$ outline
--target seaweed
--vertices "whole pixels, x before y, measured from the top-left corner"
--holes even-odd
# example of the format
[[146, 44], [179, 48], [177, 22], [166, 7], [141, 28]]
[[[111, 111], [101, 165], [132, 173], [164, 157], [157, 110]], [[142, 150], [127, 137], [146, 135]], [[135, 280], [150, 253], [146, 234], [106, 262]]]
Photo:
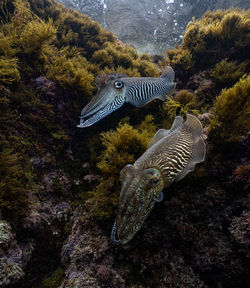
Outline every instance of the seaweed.
[[249, 99], [250, 91], [250, 74], [246, 77], [241, 78], [232, 88], [227, 89], [223, 89], [221, 93], [215, 100], [213, 109], [215, 116], [215, 120], [212, 121], [210, 129], [214, 131], [218, 136], [225, 140], [236, 140], [247, 134], [249, 129], [250, 123], [250, 97]]
[[198, 109], [199, 105], [195, 94], [189, 91], [184, 89], [179, 91], [178, 92], [175, 98], [171, 96], [167, 98], [165, 102], [163, 104], [163, 108], [164, 110], [167, 114], [169, 118], [173, 120], [177, 115], [184, 117], [189, 113], [196, 115], [200, 114]]
[[250, 256], [249, 254], [249, 250], [248, 248], [250, 244], [250, 234], [249, 230], [250, 216], [250, 212], [246, 210], [238, 217], [236, 217], [233, 219], [229, 229], [234, 239], [244, 252], [245, 256], [248, 257]]
[[215, 67], [210, 70], [210, 75], [214, 80], [216, 82], [224, 87], [229, 87], [236, 83], [244, 74], [249, 63], [249, 61], [245, 61], [239, 64], [238, 65], [236, 61], [228, 61], [227, 59], [223, 59], [223, 60], [216, 64]]
[[53, 24], [51, 19], [49, 19], [48, 23], [40, 19], [36, 19], [29, 22], [24, 26], [20, 35], [19, 41], [22, 48], [22, 53], [27, 54], [36, 54], [39, 56], [43, 47], [43, 45], [48, 43], [54, 39], [56, 38], [56, 32], [57, 32]]
[[18, 63], [18, 59], [16, 58], [9, 58], [11, 59], [0, 57], [0, 82], [3, 83], [8, 84], [12, 84], [20, 81], [20, 76]]
[[9, 149], [6, 149], [0, 152], [0, 160], [1, 164], [0, 169], [0, 208], [2, 212], [3, 217], [8, 220], [15, 224], [15, 225], [23, 219], [27, 214], [29, 210], [29, 204], [28, 193], [32, 190], [30, 182], [27, 171], [27, 169], [25, 173], [25, 170], [20, 163], [21, 156]]
[[53, 81], [66, 88], [73, 88], [77, 89], [81, 92], [85, 92], [85, 96], [86, 95], [90, 96], [92, 91], [94, 90], [93, 84], [94, 80], [93, 74], [88, 72], [88, 61], [75, 49], [70, 49], [70, 47], [65, 47], [59, 50], [50, 48], [49, 50], [47, 46], [43, 52], [43, 57], [45, 61], [44, 67], [46, 71], [47, 78]]
[[248, 51], [250, 43], [249, 26], [249, 10], [243, 10], [236, 8], [232, 8], [227, 10], [219, 10], [214, 12], [208, 11], [198, 20], [194, 18], [187, 26], [181, 47], [176, 47], [175, 49], [167, 51], [167, 59], [169, 64], [174, 67], [186, 70], [190, 73], [198, 70], [199, 71], [204, 70], [209, 66], [214, 65], [227, 57], [231, 62], [238, 58], [242, 62], [248, 59]]
[[194, 64], [192, 53], [187, 49], [182, 49], [184, 48], [178, 46], [171, 50], [167, 50], [167, 62], [175, 69], [179, 69], [188, 70], [192, 68]]

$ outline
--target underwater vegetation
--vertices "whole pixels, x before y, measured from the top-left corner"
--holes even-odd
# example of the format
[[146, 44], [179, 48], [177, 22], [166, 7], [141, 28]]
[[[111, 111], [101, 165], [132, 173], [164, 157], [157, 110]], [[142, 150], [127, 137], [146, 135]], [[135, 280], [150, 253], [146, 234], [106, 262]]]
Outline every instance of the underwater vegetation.
[[[158, 56], [138, 55], [135, 49], [126, 45], [87, 16], [66, 8], [52, 0], [2, 0], [0, 4], [0, 216], [0, 284], [12, 288], [43, 287], [77, 287], [146, 287], [212, 287], [244, 288], [249, 278], [249, 194], [249, 138], [248, 134], [249, 120], [249, 11], [234, 9], [223, 11], [207, 12], [203, 18], [189, 23], [182, 45], [167, 52], [167, 59]], [[184, 178], [167, 189], [164, 200], [156, 206], [126, 249], [112, 245], [110, 239], [110, 232], [118, 208], [121, 185], [119, 178], [121, 169], [128, 164], [133, 164], [145, 151], [156, 130], [170, 128], [170, 120], [179, 115], [185, 118], [187, 113], [196, 114], [201, 121], [206, 134], [208, 151], [205, 162]], [[116, 73], [125, 74], [129, 77], [159, 77], [159, 71], [170, 64], [176, 73], [176, 93], [163, 104], [155, 101], [141, 109], [127, 105], [121, 113], [110, 115], [112, 121], [100, 122], [92, 129], [81, 130], [76, 127], [81, 109], [91, 101], [98, 90], [101, 81]]]
[[17, 82], [20, 80], [20, 76], [18, 68], [18, 60], [19, 59], [15, 58], [10, 59], [2, 58], [0, 60], [0, 81], [1, 83], [10, 84]]
[[[114, 71], [122, 71], [128, 75], [145, 76], [158, 76], [158, 71], [155, 64], [139, 56], [134, 49], [120, 43], [113, 34], [106, 31], [88, 17], [77, 12], [69, 10], [51, 0], [35, 1], [1, 1], [0, 13], [1, 17], [0, 34], [0, 73], [1, 93], [0, 104], [1, 108], [0, 127], [3, 134], [0, 139], [0, 150], [5, 156], [9, 153], [6, 147], [11, 147], [20, 155], [26, 155], [22, 161], [24, 166], [28, 168], [30, 159], [35, 154], [42, 155], [48, 150], [63, 160], [64, 151], [69, 144], [71, 133], [68, 129], [70, 120], [77, 119], [76, 111], [80, 112], [81, 106], [87, 103], [91, 98], [96, 88], [95, 76], [101, 73], [102, 69], [110, 69]], [[9, 205], [8, 215], [18, 220], [18, 215], [22, 216], [29, 202], [25, 189], [21, 189], [25, 184], [21, 182], [16, 185], [17, 192], [13, 191], [9, 194], [3, 190], [1, 203], [2, 207]], [[99, 57], [98, 64], [92, 58], [93, 53], [104, 50], [116, 60], [112, 61], [112, 65], [105, 65], [105, 57]], [[39, 182], [40, 177], [35, 171], [31, 171], [31, 177]], [[17, 178], [21, 178], [24, 174], [20, 171], [15, 174]], [[17, 196], [15, 203], [10, 202], [16, 192]], [[68, 106], [68, 113], [63, 111]], [[21, 185], [19, 194], [18, 184]], [[11, 164], [12, 158], [8, 157]], [[45, 135], [51, 135], [47, 139]]]
[[210, 75], [214, 80], [216, 82], [224, 86], [231, 86], [237, 82], [245, 73], [247, 66], [248, 64], [249, 66], [249, 61], [245, 61], [239, 64], [238, 65], [236, 61], [228, 61], [225, 59], [216, 64], [214, 68], [210, 70]]
[[215, 100], [214, 104], [214, 108], [215, 119], [212, 123], [212, 129], [216, 129], [216, 133], [219, 133], [220, 137], [229, 140], [237, 139], [237, 137], [246, 136], [249, 131], [250, 123], [250, 75], [246, 76], [248, 77], [244, 77], [231, 88], [227, 89], [223, 89], [221, 93]]
[[3, 217], [8, 220], [15, 223], [22, 220], [23, 217], [28, 213], [29, 207], [29, 199], [28, 199], [31, 188], [31, 184], [28, 177], [28, 171], [25, 173], [22, 166], [22, 162], [19, 155], [10, 150], [6, 149], [0, 153], [0, 206], [1, 212]]
[[165, 112], [166, 110], [167, 115], [170, 119], [174, 119], [177, 115], [184, 117], [189, 113], [194, 115], [198, 115], [199, 113], [199, 109], [198, 111], [199, 104], [197, 98], [195, 94], [185, 89], [178, 91], [175, 97], [176, 98], [171, 97], [167, 98], [165, 102], [163, 104], [163, 108]]
[[[167, 51], [167, 60], [170, 66], [171, 66], [177, 71], [183, 70], [189, 73], [206, 69], [224, 59], [224, 61], [235, 61], [239, 64], [247, 60], [249, 56], [248, 51], [250, 43], [249, 24], [250, 26], [249, 10], [233, 9], [227, 10], [218, 10], [214, 12], [207, 11], [198, 21], [194, 18], [187, 26], [181, 47], [176, 47], [175, 49]], [[220, 65], [224, 64], [224, 67], [230, 70], [233, 67], [228, 64], [222, 63]], [[237, 67], [241, 70], [242, 68]]]

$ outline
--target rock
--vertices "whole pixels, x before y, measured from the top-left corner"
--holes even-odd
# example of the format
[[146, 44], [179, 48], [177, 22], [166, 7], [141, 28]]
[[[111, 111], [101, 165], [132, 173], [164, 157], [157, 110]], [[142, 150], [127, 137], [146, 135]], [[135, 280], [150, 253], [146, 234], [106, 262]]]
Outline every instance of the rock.
[[212, 102], [219, 91], [216, 88], [216, 86], [214, 82], [210, 79], [209, 78], [209, 72], [210, 71], [206, 70], [201, 72], [190, 77], [187, 83], [188, 90], [189, 89], [193, 89], [200, 100], [204, 100], [207, 103], [212, 103]]
[[96, 275], [97, 279], [98, 279], [103, 282], [108, 280], [110, 276], [110, 270], [106, 267], [108, 266], [102, 265], [101, 264], [98, 268]]
[[47, 79], [46, 77], [42, 76], [35, 79], [34, 82], [35, 87], [48, 95], [53, 96], [55, 95], [56, 88], [56, 84], [52, 81]]
[[85, 181], [89, 183], [91, 183], [99, 180], [100, 178], [100, 176], [99, 175], [89, 174], [90, 175], [85, 175], [83, 179]]
[[89, 287], [93, 288], [106, 287], [104, 283], [109, 283], [108, 287], [118, 287], [123, 288], [125, 284], [123, 277], [115, 270], [111, 268], [114, 263], [112, 248], [108, 239], [94, 221], [93, 214], [82, 207], [76, 210], [74, 216], [74, 223], [72, 229], [71, 234], [66, 241], [63, 247], [61, 255], [62, 262], [64, 265], [68, 264], [66, 271], [66, 278], [61, 285], [60, 288], [69, 288], [74, 287], [85, 288]]
[[15, 234], [8, 223], [0, 219], [0, 285], [9, 285], [14, 284], [17, 282], [25, 275], [24, 270], [31, 257], [32, 252], [34, 248], [33, 245], [33, 241], [29, 239], [25, 239], [25, 243], [18, 243], [15, 238]]
[[13, 240], [14, 236], [14, 234], [10, 226], [7, 222], [1, 220], [0, 223], [0, 247], [5, 247], [9, 242]]

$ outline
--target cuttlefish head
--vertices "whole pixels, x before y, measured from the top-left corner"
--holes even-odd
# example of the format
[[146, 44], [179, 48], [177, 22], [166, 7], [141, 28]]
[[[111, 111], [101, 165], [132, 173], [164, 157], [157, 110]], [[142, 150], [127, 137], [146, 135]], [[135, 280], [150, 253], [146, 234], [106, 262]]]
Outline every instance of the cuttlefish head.
[[82, 128], [90, 126], [97, 122], [119, 108], [124, 104], [125, 100], [125, 95], [126, 91], [123, 79], [119, 76], [127, 77], [123, 74], [119, 74], [117, 75], [109, 76], [104, 86], [105, 87], [100, 88], [95, 96], [83, 109], [81, 113], [80, 124], [76, 127]]
[[141, 227], [144, 221], [149, 214], [160, 195], [164, 187], [164, 183], [159, 171], [154, 168], [149, 168], [141, 170], [137, 169], [132, 165], [129, 164], [121, 170], [120, 175], [122, 185], [119, 202], [118, 214], [111, 233], [111, 240], [115, 243], [125, 244], [131, 240], [135, 234]]

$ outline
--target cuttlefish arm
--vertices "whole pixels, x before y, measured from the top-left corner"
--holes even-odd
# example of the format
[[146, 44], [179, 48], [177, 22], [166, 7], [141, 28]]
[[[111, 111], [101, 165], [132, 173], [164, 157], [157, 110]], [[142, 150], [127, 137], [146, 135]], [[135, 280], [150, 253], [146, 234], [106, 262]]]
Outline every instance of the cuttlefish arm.
[[[88, 127], [94, 124], [100, 120], [113, 112], [118, 109], [124, 104], [125, 100], [123, 96], [122, 95], [118, 95], [116, 96], [115, 96], [111, 103], [107, 104], [106, 106], [100, 105], [99, 106], [95, 108], [94, 112], [92, 111], [86, 115], [84, 115], [80, 120], [80, 124], [76, 127], [83, 128]], [[93, 116], [84, 121], [84, 118], [90, 116], [90, 115], [94, 115]]]

